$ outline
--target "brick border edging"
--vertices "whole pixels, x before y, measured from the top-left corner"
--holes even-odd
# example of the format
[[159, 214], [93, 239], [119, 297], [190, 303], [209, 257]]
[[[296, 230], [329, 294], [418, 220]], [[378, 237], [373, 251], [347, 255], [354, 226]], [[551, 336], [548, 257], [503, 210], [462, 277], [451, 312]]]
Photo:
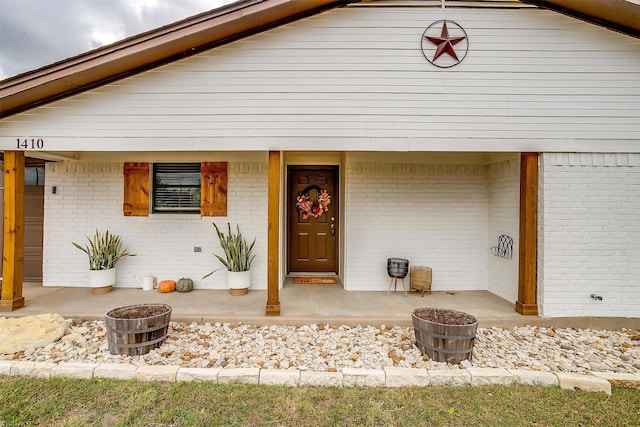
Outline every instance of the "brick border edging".
[[533, 386], [558, 386], [562, 388], [604, 392], [610, 395], [612, 384], [640, 388], [640, 374], [597, 372], [586, 374], [520, 370], [509, 370], [502, 368], [473, 368], [446, 370], [434, 370], [394, 367], [375, 369], [343, 368], [341, 372], [325, 372], [294, 369], [234, 368], [188, 368], [171, 365], [144, 365], [139, 367], [129, 364], [63, 362], [59, 364], [51, 362], [13, 361], [0, 361], [0, 375], [13, 377], [64, 378], [82, 379], [103, 378], [126, 380], [176, 382], [185, 381], [206, 381], [222, 384], [255, 384], [291, 386], [376, 387], [390, 388], [399, 387], [504, 385], [518, 384]]

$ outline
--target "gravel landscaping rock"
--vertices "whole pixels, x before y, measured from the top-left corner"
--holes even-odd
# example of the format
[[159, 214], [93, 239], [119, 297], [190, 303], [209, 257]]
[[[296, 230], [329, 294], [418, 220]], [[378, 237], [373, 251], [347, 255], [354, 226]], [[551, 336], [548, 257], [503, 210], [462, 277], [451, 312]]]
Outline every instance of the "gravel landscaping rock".
[[[298, 369], [304, 371], [339, 372], [344, 368], [379, 369], [390, 367], [445, 369], [465, 368], [463, 366], [434, 362], [423, 356], [415, 345], [414, 328], [393, 326], [384, 327], [313, 324], [299, 327], [278, 325], [262, 326], [243, 324], [215, 323], [191, 324], [171, 322], [167, 341], [160, 347], [142, 356], [111, 355], [108, 348], [104, 321], [67, 320], [66, 332], [61, 340], [38, 349], [32, 348], [10, 354], [0, 355], [0, 360], [11, 360], [45, 362], [123, 363], [137, 366], [154, 365], [169, 365], [193, 368], [243, 368]], [[508, 329], [498, 328], [478, 328], [472, 359], [468, 367], [517, 369], [521, 370], [576, 373], [601, 372], [640, 373], [640, 332], [626, 329], [617, 331], [526, 326]]]

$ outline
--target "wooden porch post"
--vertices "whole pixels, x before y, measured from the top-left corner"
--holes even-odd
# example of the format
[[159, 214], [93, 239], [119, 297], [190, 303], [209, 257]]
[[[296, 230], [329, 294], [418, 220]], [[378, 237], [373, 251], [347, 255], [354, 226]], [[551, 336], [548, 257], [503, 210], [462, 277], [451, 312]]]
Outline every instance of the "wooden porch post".
[[266, 316], [280, 316], [279, 288], [279, 222], [280, 180], [280, 151], [269, 151], [268, 194], [268, 282], [266, 312]]
[[537, 206], [538, 184], [538, 153], [521, 153], [520, 184], [519, 265], [518, 299], [516, 303], [516, 311], [523, 315], [538, 315], [538, 309], [536, 300], [537, 288]]
[[24, 266], [24, 193], [25, 157], [23, 151], [4, 151], [4, 219], [2, 284], [0, 302], [0, 311], [12, 311], [24, 307], [24, 298], [22, 293]]

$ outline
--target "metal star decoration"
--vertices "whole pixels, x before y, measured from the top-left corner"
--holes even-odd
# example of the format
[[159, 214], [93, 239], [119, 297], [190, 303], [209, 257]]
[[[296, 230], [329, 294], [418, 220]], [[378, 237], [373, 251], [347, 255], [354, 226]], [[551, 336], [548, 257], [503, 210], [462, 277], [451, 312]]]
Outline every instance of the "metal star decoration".
[[422, 53], [429, 62], [438, 67], [443, 68], [448, 68], [456, 65], [464, 59], [468, 51], [469, 43], [467, 35], [465, 31], [460, 25], [453, 21], [447, 20], [440, 20], [433, 23], [426, 28], [422, 36]]
[[441, 36], [437, 37], [425, 36], [427, 39], [437, 46], [433, 61], [436, 61], [439, 57], [445, 53], [447, 53], [451, 56], [459, 63], [459, 60], [457, 55], [453, 46], [466, 38], [467, 37], [450, 37], [449, 35], [446, 20], [443, 25]]

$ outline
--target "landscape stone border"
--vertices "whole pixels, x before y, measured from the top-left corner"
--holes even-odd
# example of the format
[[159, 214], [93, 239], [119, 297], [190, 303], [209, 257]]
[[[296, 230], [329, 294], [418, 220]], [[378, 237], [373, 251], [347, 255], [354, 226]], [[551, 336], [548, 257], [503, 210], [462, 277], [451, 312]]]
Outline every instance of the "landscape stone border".
[[59, 378], [87, 379], [104, 378], [123, 380], [174, 382], [191, 382], [206, 381], [221, 384], [246, 384], [277, 385], [293, 387], [304, 386], [327, 387], [356, 387], [360, 388], [377, 387], [386, 388], [405, 387], [506, 385], [517, 384], [531, 386], [557, 386], [567, 389], [603, 392], [611, 395], [612, 385], [621, 387], [640, 388], [640, 374], [597, 372], [585, 375], [581, 374], [558, 372], [540, 372], [524, 370], [510, 370], [502, 368], [474, 368], [443, 370], [432, 370], [411, 368], [391, 367], [380, 369], [343, 368], [341, 372], [323, 372], [294, 369], [236, 368], [190, 368], [168, 365], [146, 365], [137, 367], [129, 364], [63, 362], [58, 364], [50, 362], [16, 361], [0, 361], [0, 375], [12, 377]]

